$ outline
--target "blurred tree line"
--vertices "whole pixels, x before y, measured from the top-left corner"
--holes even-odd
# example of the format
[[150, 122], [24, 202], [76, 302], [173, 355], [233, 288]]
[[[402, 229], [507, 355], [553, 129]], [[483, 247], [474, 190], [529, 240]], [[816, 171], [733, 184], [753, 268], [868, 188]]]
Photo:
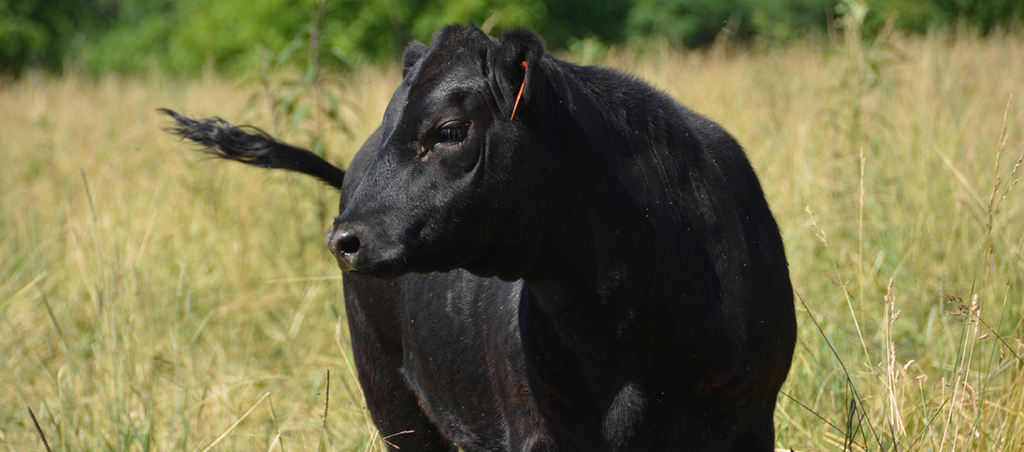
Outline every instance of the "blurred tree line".
[[[355, 0], [0, 0], [0, 72], [16, 76], [29, 68], [55, 72], [71, 67], [97, 73], [112, 71], [134, 73], [153, 70], [190, 76], [206, 68], [232, 72], [259, 64], [259, 48], [277, 55], [299, 40], [315, 41], [321, 64], [344, 67], [396, 57], [411, 38], [428, 43], [434, 31], [446, 23], [471, 21], [495, 35], [514, 27], [527, 27], [540, 32], [551, 49], [575, 49], [581, 46], [665, 40], [673, 44], [697, 47], [711, 43], [724, 29], [731, 39], [763, 39], [782, 42], [826, 29], [834, 14], [835, 0]], [[1024, 16], [1024, 0], [874, 0], [869, 23], [878, 27], [893, 13], [898, 28], [919, 32], [953, 23], [985, 34], [998, 27], [1019, 27]]]

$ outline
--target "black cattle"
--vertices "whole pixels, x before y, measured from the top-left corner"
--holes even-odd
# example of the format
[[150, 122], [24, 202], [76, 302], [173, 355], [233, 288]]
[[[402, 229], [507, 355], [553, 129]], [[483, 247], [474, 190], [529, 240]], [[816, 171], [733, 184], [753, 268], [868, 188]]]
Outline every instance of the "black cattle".
[[405, 52], [403, 76], [379, 127], [354, 158], [346, 174], [311, 153], [284, 145], [253, 129], [237, 129], [220, 120], [194, 121], [178, 115], [176, 133], [209, 147], [220, 157], [311, 174], [341, 189], [340, 212], [328, 236], [329, 247], [343, 270], [346, 307], [359, 378], [380, 434], [402, 452], [425, 450], [773, 450], [773, 415], [777, 394], [789, 370], [795, 339], [795, 314], [783, 243], [756, 176], [738, 143], [716, 124], [682, 106], [640, 80], [609, 69], [572, 65], [546, 54], [541, 39], [528, 31], [512, 31], [498, 41], [475, 27], [452, 26], [437, 32], [430, 47], [415, 43]]

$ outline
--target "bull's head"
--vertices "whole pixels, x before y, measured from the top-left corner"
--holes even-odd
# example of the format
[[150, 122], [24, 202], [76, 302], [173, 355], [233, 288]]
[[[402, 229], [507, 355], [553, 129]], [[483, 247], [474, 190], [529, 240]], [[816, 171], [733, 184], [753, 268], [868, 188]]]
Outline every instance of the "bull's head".
[[403, 80], [387, 107], [379, 133], [380, 143], [372, 160], [351, 194], [347, 195], [327, 240], [342, 269], [387, 278], [410, 272], [445, 271], [461, 267], [481, 275], [495, 275], [508, 279], [522, 277], [536, 254], [543, 220], [555, 206], [544, 196], [557, 158], [542, 150], [552, 145], [538, 138], [555, 134], [553, 125], [545, 123], [543, 109], [536, 107], [543, 92], [543, 43], [534, 33], [514, 30], [499, 41], [472, 27], [449, 27], [437, 33], [430, 48], [418, 43], [409, 47], [404, 56]]

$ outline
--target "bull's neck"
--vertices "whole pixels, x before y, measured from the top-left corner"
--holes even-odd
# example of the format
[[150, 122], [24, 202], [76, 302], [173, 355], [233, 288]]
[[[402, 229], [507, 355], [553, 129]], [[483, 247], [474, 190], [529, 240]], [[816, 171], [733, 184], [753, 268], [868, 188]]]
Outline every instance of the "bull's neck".
[[[543, 107], [535, 110], [541, 117], [532, 125], [554, 139], [552, 153], [562, 157], [549, 186], [562, 203], [552, 209], [545, 239], [531, 271], [523, 278], [548, 312], [567, 312], [575, 310], [598, 312], [615, 304], [632, 303], [669, 282], [653, 279], [654, 275], [672, 271], [678, 264], [669, 252], [673, 239], [658, 231], [648, 217], [651, 213], [637, 202], [636, 193], [625, 186], [613, 152], [623, 151], [619, 147], [630, 145], [630, 140], [616, 132], [617, 128], [603, 115], [595, 86], [575, 77], [573, 71], [552, 67], [544, 93]], [[565, 64], [545, 60], [548, 65]]]
[[607, 198], [601, 199], [599, 190], [588, 195], [600, 208], [581, 202], [578, 207], [560, 216], [562, 220], [551, 227], [533, 270], [523, 278], [550, 317], [565, 328], [572, 330], [584, 330], [601, 321], [602, 317], [633, 309], [633, 304], [646, 299], [664, 283], [664, 278], [652, 278], [671, 266], [664, 246], [658, 247], [657, 235], [646, 221], [637, 218], [628, 206], [606, 204]]

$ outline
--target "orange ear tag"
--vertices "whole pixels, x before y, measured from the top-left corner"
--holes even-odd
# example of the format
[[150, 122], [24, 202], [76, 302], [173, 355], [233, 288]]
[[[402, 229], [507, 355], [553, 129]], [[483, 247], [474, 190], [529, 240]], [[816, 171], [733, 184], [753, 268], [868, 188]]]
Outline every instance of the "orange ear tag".
[[523, 61], [521, 64], [524, 70], [524, 79], [522, 84], [517, 95], [510, 120], [514, 120], [515, 113], [525, 85], [525, 71], [527, 67], [527, 62]]

